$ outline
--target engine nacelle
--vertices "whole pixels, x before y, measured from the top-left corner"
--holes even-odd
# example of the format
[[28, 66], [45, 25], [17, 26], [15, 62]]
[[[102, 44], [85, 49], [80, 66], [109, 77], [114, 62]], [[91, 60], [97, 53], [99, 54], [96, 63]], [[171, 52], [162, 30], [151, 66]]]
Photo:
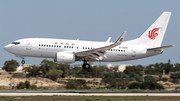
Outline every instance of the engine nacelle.
[[72, 53], [62, 52], [58, 52], [56, 55], [56, 57], [55, 62], [64, 63], [74, 63], [75, 61], [75, 55]]

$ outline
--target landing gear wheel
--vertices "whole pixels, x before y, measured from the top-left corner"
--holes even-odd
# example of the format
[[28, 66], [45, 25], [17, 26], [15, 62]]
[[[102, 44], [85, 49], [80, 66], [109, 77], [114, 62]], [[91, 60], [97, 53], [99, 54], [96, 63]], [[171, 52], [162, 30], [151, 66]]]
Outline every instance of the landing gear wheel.
[[90, 67], [91, 66], [87, 63], [84, 63], [82, 66], [83, 69], [89, 69]]
[[23, 60], [21, 62], [23, 66], [25, 64], [25, 60]]

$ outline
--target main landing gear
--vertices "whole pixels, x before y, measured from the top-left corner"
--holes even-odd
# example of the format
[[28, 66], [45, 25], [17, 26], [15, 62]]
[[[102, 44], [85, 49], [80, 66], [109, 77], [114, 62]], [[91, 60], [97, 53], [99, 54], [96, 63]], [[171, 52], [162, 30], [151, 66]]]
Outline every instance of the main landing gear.
[[89, 69], [90, 67], [91, 66], [87, 63], [88, 62], [84, 60], [83, 62], [84, 62], [82, 66], [83, 69]]

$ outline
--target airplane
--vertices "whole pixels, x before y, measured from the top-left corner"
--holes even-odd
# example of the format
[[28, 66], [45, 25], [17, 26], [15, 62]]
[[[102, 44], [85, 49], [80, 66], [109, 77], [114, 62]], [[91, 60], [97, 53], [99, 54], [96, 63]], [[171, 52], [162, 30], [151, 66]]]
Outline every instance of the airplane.
[[58, 39], [42, 38], [28, 38], [17, 40], [5, 46], [4, 47], [5, 50], [17, 56], [22, 58], [21, 64], [25, 63], [24, 57], [50, 58], [54, 59], [55, 62], [69, 64], [73, 63], [77, 61], [83, 61], [82, 69], [89, 69], [90, 67], [89, 63], [87, 62], [116, 62], [132, 60], [144, 58], [160, 54], [162, 54], [164, 49], [168, 48], [173, 47], [173, 45], [163, 46], [161, 46], [165, 33], [171, 14], [171, 12], [163, 12], [153, 24], [139, 37], [135, 39], [123, 42], [123, 40], [126, 34], [126, 31], [119, 37], [115, 43], [111, 42], [110, 43], [111, 37], [109, 37], [107, 41], [103, 42], [89, 41], [85, 41], [77, 39], [77, 40]]

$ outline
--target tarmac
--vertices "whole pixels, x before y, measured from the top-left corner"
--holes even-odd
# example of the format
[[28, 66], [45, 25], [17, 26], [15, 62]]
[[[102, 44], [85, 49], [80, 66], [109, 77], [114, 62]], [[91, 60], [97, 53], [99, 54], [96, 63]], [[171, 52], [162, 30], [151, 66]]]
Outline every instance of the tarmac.
[[136, 92], [138, 91], [111, 91], [103, 92], [105, 91], [100, 92], [92, 91], [0, 91], [0, 96], [52, 96], [56, 95], [61, 96], [180, 96], [180, 92], [178, 91], [150, 91], [144, 92], [140, 91]]

